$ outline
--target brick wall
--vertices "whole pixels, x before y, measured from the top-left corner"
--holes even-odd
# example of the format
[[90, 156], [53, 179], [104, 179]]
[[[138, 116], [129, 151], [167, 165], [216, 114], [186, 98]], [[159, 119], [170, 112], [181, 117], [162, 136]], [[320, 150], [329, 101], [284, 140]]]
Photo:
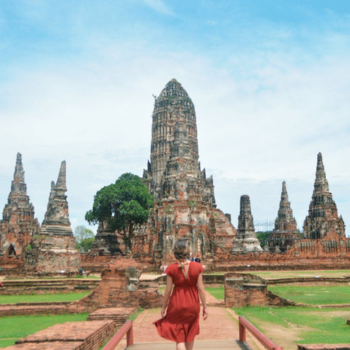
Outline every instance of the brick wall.
[[120, 258], [117, 264], [112, 264], [102, 272], [102, 279], [98, 287], [87, 296], [79, 301], [71, 304], [71, 307], [84, 307], [88, 309], [99, 308], [113, 308], [120, 307], [137, 308], [140, 306], [146, 308], [161, 307], [162, 297], [158, 292], [158, 285], [156, 284], [152, 285], [140, 283], [139, 278], [142, 271], [141, 265], [131, 259], [124, 258]]
[[273, 305], [278, 306], [295, 305], [297, 304], [282, 298], [267, 290], [267, 284], [265, 280], [259, 276], [247, 274], [230, 273], [225, 275], [225, 303], [226, 307], [235, 307], [258, 306]]

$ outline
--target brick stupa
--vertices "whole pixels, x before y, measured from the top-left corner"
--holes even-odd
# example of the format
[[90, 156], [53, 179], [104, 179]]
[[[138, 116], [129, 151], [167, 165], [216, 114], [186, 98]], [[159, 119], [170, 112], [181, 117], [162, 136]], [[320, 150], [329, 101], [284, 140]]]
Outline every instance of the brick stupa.
[[293, 212], [291, 208], [291, 204], [289, 200], [285, 181], [283, 181], [282, 186], [281, 198], [277, 217], [275, 221], [275, 225], [273, 230], [270, 236], [269, 243], [269, 248], [273, 251], [277, 246], [281, 252], [288, 250], [292, 246], [294, 241], [301, 238], [300, 232], [297, 228], [297, 224], [296, 220], [293, 215]]
[[329, 192], [329, 187], [323, 163], [322, 155], [320, 152], [317, 157], [317, 163], [316, 176], [313, 193], [309, 208], [309, 213], [304, 222], [304, 234], [305, 238], [318, 239], [326, 237], [331, 232], [340, 236], [341, 237], [345, 237], [345, 225], [341, 215], [339, 218], [336, 204], [332, 197], [332, 193]]
[[67, 198], [66, 194], [67, 190], [66, 185], [66, 162], [63, 160], [59, 173], [57, 183], [52, 182], [48, 205], [44, 220], [37, 239], [33, 241], [33, 247], [32, 251], [26, 254], [26, 261], [27, 269], [33, 269], [36, 273], [43, 274], [55, 274], [59, 273], [72, 274], [77, 273], [81, 265], [80, 254], [77, 249], [77, 244], [72, 231], [70, 222]]
[[16, 165], [10, 193], [8, 197], [8, 202], [5, 206], [3, 212], [3, 218], [0, 222], [0, 253], [6, 257], [21, 255], [24, 249], [28, 247], [32, 239], [38, 232], [40, 227], [38, 221], [34, 216], [34, 208], [27, 193], [27, 187], [25, 181], [25, 173], [23, 167], [21, 154], [17, 153]]
[[240, 214], [238, 218], [238, 227], [237, 234], [233, 242], [233, 247], [231, 253], [237, 253], [242, 254], [252, 252], [262, 252], [262, 249], [256, 235], [254, 225], [253, 217], [251, 211], [250, 197], [247, 195], [242, 195], [240, 199]]
[[203, 257], [214, 252], [217, 246], [230, 246], [236, 231], [229, 219], [216, 205], [213, 180], [212, 176], [207, 178], [205, 169], [202, 170], [199, 161], [197, 131], [195, 107], [191, 99], [180, 83], [173, 79], [165, 87], [156, 99], [153, 114], [151, 150], [150, 162], [143, 175], [144, 182], [155, 199], [154, 207], [150, 216], [146, 232], [153, 241], [150, 249], [163, 260], [166, 255], [171, 253], [175, 240], [180, 237], [189, 239], [192, 248], [192, 252]]
[[115, 232], [108, 227], [108, 223], [106, 222], [99, 222], [97, 232], [93, 246], [92, 252], [96, 252], [100, 255], [106, 254], [110, 254], [114, 255], [118, 254], [122, 254], [118, 240], [116, 232]]

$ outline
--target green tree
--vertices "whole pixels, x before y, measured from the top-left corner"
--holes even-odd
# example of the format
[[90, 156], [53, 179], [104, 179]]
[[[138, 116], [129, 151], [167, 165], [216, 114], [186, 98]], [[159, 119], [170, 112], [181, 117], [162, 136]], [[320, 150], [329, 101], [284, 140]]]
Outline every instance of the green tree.
[[115, 183], [104, 187], [95, 194], [93, 208], [86, 213], [85, 218], [90, 224], [96, 224], [99, 222], [107, 222], [109, 228], [113, 231], [117, 230], [124, 238], [125, 245], [131, 249], [131, 242], [134, 232], [135, 226], [147, 222], [150, 208], [153, 206], [153, 198], [149, 193], [148, 189], [139, 176], [129, 173], [125, 173], [119, 177]]
[[264, 232], [256, 232], [257, 237], [260, 242], [261, 247], [263, 248], [267, 243], [271, 233], [270, 231], [266, 231]]
[[79, 250], [80, 249], [84, 249], [84, 251], [87, 251], [92, 248], [93, 244], [95, 240], [95, 236], [93, 232], [82, 225], [75, 227], [74, 235], [77, 241]]

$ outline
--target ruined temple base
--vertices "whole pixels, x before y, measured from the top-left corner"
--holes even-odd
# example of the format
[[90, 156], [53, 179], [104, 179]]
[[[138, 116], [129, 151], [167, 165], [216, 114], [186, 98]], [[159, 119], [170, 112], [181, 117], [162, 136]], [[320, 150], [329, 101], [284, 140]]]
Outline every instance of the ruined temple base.
[[140, 282], [139, 278], [142, 272], [142, 265], [132, 259], [126, 258], [120, 258], [119, 260], [105, 268], [101, 275], [102, 280], [98, 287], [92, 291], [89, 295], [76, 302], [71, 303], [71, 307], [82, 307], [88, 310], [98, 309], [127, 308], [137, 309], [138, 307], [147, 308], [161, 307], [163, 298], [158, 292], [158, 285], [152, 285], [148, 282]]
[[73, 236], [53, 235], [42, 235], [32, 243], [33, 249], [25, 253], [24, 259], [24, 263], [27, 274], [42, 275], [47, 276], [62, 275], [71, 276], [77, 274], [81, 266], [81, 260], [80, 253], [77, 249], [76, 245], [76, 241]]
[[62, 350], [97, 350], [104, 344], [105, 340], [111, 337], [116, 331], [116, 324], [112, 321], [87, 321], [85, 322], [69, 322], [62, 324], [58, 324], [21, 339], [16, 342], [16, 345], [8, 347], [9, 350], [53, 350], [57, 349]]
[[89, 321], [113, 320], [116, 324], [118, 327], [123, 325], [128, 319], [129, 316], [137, 310], [136, 308], [102, 308], [104, 309], [99, 309], [93, 312], [89, 315], [88, 320]]

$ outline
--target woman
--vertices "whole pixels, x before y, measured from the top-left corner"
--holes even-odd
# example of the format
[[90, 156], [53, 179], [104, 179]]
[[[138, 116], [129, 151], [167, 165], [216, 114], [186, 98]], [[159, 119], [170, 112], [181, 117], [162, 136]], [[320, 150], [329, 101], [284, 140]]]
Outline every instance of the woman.
[[[203, 306], [203, 319], [206, 320], [208, 316], [202, 273], [204, 269], [201, 264], [187, 260], [190, 255], [190, 250], [186, 240], [180, 239], [175, 243], [174, 250], [175, 257], [179, 262], [168, 266], [165, 272], [167, 275], [167, 283], [161, 313], [162, 319], [155, 322], [159, 335], [169, 340], [176, 341], [176, 350], [192, 350], [195, 336], [199, 334], [199, 317], [200, 309], [199, 296]], [[173, 292], [171, 292], [174, 284]]]

